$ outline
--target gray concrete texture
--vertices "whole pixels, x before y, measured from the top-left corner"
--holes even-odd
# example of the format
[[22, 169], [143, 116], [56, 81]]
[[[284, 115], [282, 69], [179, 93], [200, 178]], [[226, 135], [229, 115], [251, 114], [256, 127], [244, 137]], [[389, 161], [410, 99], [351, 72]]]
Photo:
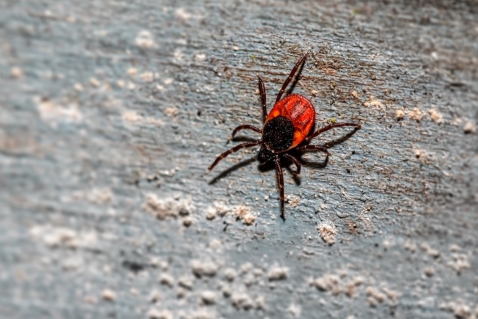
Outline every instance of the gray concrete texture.
[[[475, 1], [266, 1], [23, 1], [0, 1], [0, 242], [0, 318], [478, 318], [478, 134], [478, 15]], [[286, 221], [280, 220], [276, 175], [273, 167], [258, 167], [256, 147], [225, 158], [211, 173], [207, 169], [217, 155], [240, 142], [227, 140], [235, 126], [245, 123], [262, 126], [257, 74], [265, 80], [269, 110], [280, 87], [298, 58], [308, 50], [312, 50], [294, 92], [308, 96], [317, 109], [317, 128], [334, 121], [362, 123], [362, 129], [350, 136], [347, 128], [333, 130], [318, 138], [318, 144], [338, 140], [326, 165], [324, 154], [308, 153], [301, 158], [308, 163], [297, 180], [285, 169]], [[242, 139], [259, 137], [254, 132], [243, 132]]]

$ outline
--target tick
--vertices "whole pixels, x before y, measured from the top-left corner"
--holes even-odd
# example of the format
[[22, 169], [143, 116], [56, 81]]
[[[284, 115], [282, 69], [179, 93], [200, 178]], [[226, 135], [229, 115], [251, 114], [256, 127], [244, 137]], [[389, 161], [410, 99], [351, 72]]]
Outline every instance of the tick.
[[312, 133], [311, 130], [314, 126], [316, 113], [313, 104], [304, 96], [297, 94], [292, 94], [287, 96], [282, 99], [282, 95], [296, 73], [305, 62], [308, 54], [308, 51], [296, 64], [283, 84], [278, 94], [274, 106], [267, 115], [265, 86], [262, 79], [258, 77], [262, 105], [263, 119], [263, 128], [261, 129], [251, 125], [240, 125], [233, 130], [232, 139], [241, 130], [250, 130], [262, 134], [262, 139], [255, 141], [242, 143], [219, 155], [208, 169], [211, 170], [223, 159], [229, 155], [236, 152], [241, 149], [260, 145], [260, 150], [258, 155], [258, 159], [261, 165], [271, 161], [275, 163], [280, 194], [280, 201], [281, 217], [284, 221], [284, 183], [283, 172], [280, 159], [284, 158], [295, 164], [296, 169], [290, 171], [294, 175], [299, 175], [301, 170], [301, 165], [297, 158], [288, 153], [294, 149], [301, 152], [310, 151], [319, 151], [331, 155], [325, 145], [310, 145], [311, 140], [324, 132], [337, 127], [352, 126], [357, 130], [361, 128], [361, 124], [349, 123], [334, 123], [319, 129]]

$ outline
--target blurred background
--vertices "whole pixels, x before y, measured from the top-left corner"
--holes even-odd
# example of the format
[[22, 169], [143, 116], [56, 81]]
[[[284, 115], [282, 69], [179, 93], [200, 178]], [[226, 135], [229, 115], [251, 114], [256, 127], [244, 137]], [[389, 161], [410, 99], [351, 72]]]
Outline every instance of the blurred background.
[[[398, 318], [478, 318], [478, 134], [478, 14], [475, 1], [162, 1], [95, 1], [65, 2], [47, 1], [0, 1], [0, 317], [7, 318]], [[281, 85], [298, 59], [308, 50], [312, 50], [294, 91], [308, 97], [317, 109], [317, 128], [335, 122], [361, 122], [362, 129], [332, 148], [328, 163], [322, 153], [304, 155], [301, 179], [294, 179], [285, 169], [286, 221], [281, 221], [275, 169], [258, 167], [256, 148], [241, 151], [222, 161], [211, 173], [207, 169], [217, 155], [238, 143], [228, 138], [238, 124], [261, 125], [262, 116], [256, 75], [264, 78], [270, 110]], [[350, 130], [345, 128], [327, 132], [317, 140], [321, 144], [346, 137]], [[243, 138], [257, 138], [254, 132], [244, 132]]]

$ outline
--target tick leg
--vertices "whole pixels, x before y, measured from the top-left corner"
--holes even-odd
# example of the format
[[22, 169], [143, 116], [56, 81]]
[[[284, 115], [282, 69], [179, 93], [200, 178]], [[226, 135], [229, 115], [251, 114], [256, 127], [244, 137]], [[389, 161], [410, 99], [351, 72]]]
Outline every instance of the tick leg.
[[263, 122], [265, 122], [267, 116], [266, 101], [266, 95], [265, 86], [263, 81], [258, 75], [259, 84], [259, 88], [261, 96], [262, 107], [263, 115]]
[[230, 154], [234, 153], [243, 148], [247, 148], [252, 147], [258, 145], [262, 143], [262, 140], [258, 140], [260, 141], [253, 142], [249, 142], [240, 144], [234, 147], [218, 156], [211, 166], [210, 165], [208, 169], [211, 170], [216, 166], [219, 161], [226, 157]]
[[284, 212], [284, 184], [283, 173], [282, 168], [280, 164], [280, 160], [279, 156], [276, 156], [275, 159], [276, 169], [278, 177], [279, 188], [280, 192], [280, 203], [281, 213], [280, 217], [285, 221]]
[[308, 51], [296, 64], [290, 73], [288, 77], [281, 88], [278, 94], [276, 99], [276, 103], [280, 101], [283, 93], [293, 78], [295, 74], [299, 68], [301, 64], [305, 63], [305, 61], [309, 53]]
[[254, 126], [250, 125], [241, 125], [237, 127], [233, 130], [232, 137], [230, 138], [234, 138], [237, 132], [241, 130], [246, 129], [251, 130], [258, 133], [262, 133], [262, 130]]
[[301, 165], [297, 159], [289, 154], [284, 154], [282, 155], [292, 161], [295, 165], [296, 166], [296, 170], [294, 171], [291, 170], [291, 173], [294, 175], [299, 175], [301, 171]]
[[361, 126], [360, 124], [348, 123], [335, 123], [322, 128], [318, 130], [308, 137], [307, 136], [306, 141], [310, 141], [311, 140], [315, 137], [319, 135], [324, 132], [334, 128], [348, 126], [353, 126], [357, 130], [361, 128]]
[[325, 146], [317, 145], [304, 145], [306, 146], [298, 147], [297, 150], [300, 151], [312, 151], [314, 150], [323, 152], [327, 154], [327, 156], [330, 156], [330, 154]]

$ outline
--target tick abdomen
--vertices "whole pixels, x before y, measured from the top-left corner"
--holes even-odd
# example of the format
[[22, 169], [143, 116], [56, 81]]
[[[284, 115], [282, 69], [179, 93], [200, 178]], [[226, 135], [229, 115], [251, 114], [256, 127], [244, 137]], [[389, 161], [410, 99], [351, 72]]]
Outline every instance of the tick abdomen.
[[[280, 152], [288, 150], [297, 146], [304, 140], [313, 126], [315, 119], [315, 110], [312, 104], [308, 99], [301, 95], [296, 94], [292, 94], [276, 103], [267, 117], [263, 130], [264, 132], [263, 139], [267, 146], [271, 151]], [[269, 127], [277, 129], [278, 132], [269, 132]], [[275, 137], [279, 139], [274, 141]], [[278, 121], [273, 123], [273, 121]]]

